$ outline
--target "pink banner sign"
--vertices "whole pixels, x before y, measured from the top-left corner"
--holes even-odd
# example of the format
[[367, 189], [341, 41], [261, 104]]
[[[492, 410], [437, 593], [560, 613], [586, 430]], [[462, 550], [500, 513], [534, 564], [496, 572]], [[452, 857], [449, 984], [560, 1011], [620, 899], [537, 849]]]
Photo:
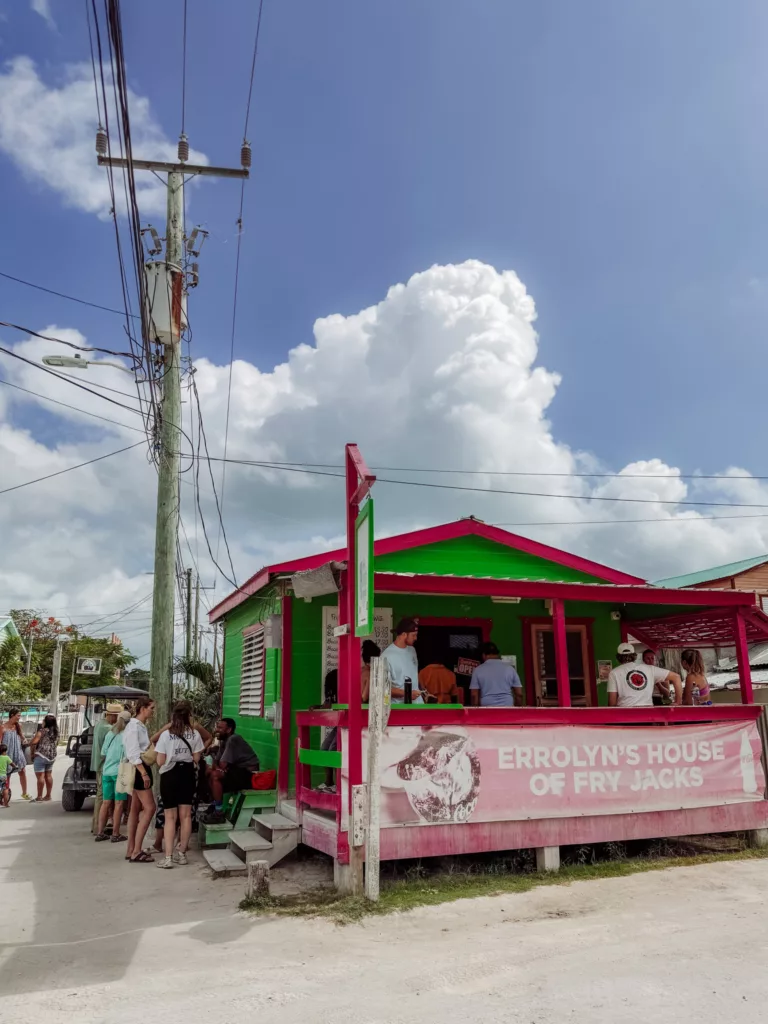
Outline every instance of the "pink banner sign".
[[[381, 752], [382, 778], [381, 825], [464, 823], [649, 812], [764, 800], [765, 778], [761, 761], [761, 741], [755, 723], [709, 724], [672, 727], [526, 727], [500, 726], [387, 728]], [[367, 765], [367, 733], [363, 733], [363, 764]]]

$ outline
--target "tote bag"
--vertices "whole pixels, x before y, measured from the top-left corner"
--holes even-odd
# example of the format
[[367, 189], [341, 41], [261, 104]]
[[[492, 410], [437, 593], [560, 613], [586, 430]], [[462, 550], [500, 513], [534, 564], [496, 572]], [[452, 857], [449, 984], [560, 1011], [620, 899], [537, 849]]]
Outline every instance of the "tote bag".
[[131, 762], [124, 760], [119, 764], [116, 786], [116, 792], [130, 794], [134, 791], [135, 774], [136, 768]]

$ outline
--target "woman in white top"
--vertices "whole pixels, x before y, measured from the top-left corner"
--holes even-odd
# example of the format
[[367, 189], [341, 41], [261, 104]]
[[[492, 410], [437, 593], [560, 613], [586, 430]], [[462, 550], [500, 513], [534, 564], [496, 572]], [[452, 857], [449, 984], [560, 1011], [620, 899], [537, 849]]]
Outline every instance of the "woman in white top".
[[134, 863], [145, 863], [154, 862], [151, 853], [142, 849], [143, 841], [155, 811], [155, 802], [152, 790], [152, 769], [142, 761], [142, 754], [148, 750], [150, 743], [146, 723], [151, 717], [155, 708], [155, 703], [150, 697], [141, 697], [136, 702], [134, 716], [126, 727], [123, 736], [124, 753], [126, 760], [135, 766], [134, 788], [128, 824], [128, 841], [126, 859]]
[[[200, 759], [204, 746], [200, 733], [191, 726], [191, 704], [187, 701], [181, 701], [174, 705], [170, 727], [161, 733], [156, 746], [158, 764], [160, 772], [160, 793], [165, 812], [164, 835], [164, 859], [158, 861], [158, 868], [173, 869], [174, 863], [187, 864], [187, 852], [192, 830], [192, 805], [194, 800], [196, 780], [194, 766]], [[180, 840], [178, 849], [174, 855], [177, 818], [180, 826]]]

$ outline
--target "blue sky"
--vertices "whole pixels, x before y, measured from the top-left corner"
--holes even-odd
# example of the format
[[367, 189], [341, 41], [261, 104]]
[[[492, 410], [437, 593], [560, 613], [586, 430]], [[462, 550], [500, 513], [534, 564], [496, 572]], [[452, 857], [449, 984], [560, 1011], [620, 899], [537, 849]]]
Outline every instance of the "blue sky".
[[[764, 324], [768, 310], [767, 210], [768, 147], [763, 130], [768, 89], [764, 58], [768, 9], [762, 2], [519, 2], [515, 0], [325, 0], [266, 0], [249, 130], [254, 166], [246, 197], [235, 355], [247, 364], [237, 375], [230, 446], [305, 459], [334, 457], [354, 432], [381, 463], [479, 466], [578, 468], [567, 450], [591, 452], [607, 470], [656, 459], [660, 466], [719, 473], [732, 464], [765, 473], [762, 432]], [[2, 271], [111, 306], [121, 306], [112, 226], [24, 167], [13, 146], [44, 152], [44, 140], [27, 143], [22, 116], [14, 144], [0, 141], [0, 182], [4, 203]], [[256, 0], [188, 0], [187, 134], [213, 163], [238, 165], [257, 9]], [[214, 449], [222, 450], [222, 395], [228, 371], [239, 185], [210, 180], [188, 189], [189, 220], [210, 230], [189, 314]], [[645, 575], [667, 575], [767, 549], [768, 539], [759, 520], [694, 536], [683, 524], [636, 535], [600, 532], [535, 535]], [[339, 538], [339, 504], [306, 509], [289, 486], [252, 473], [240, 491], [232, 470], [229, 516], [243, 576], [272, 556]], [[475, 388], [460, 431], [448, 438], [434, 410], [436, 379], [470, 343], [437, 313], [466, 292], [481, 301], [504, 293], [506, 359], [522, 370], [502, 396], [489, 377]], [[181, 0], [131, 0], [122, 4], [129, 84], [169, 140], [175, 141], [181, 124]], [[44, 90], [60, 90], [90, 62], [84, 5], [66, 0], [0, 0], [0, 61], [29, 57]], [[78, 330], [92, 343], [124, 347], [121, 319], [0, 280], [2, 318], [31, 327]], [[14, 401], [7, 416], [16, 431], [30, 430], [41, 466], [76, 461], [63, 444], [119, 447], [94, 421], [62, 416], [41, 403]], [[538, 355], [503, 279], [471, 271], [420, 278], [403, 300], [386, 298], [388, 289], [433, 266], [461, 265], [467, 260], [517, 274], [537, 304]], [[401, 489], [388, 508], [393, 529], [478, 511], [475, 498], [428, 503]], [[139, 597], [145, 554], [120, 549], [92, 508], [72, 512], [102, 537], [120, 586]], [[378, 303], [382, 314], [367, 370], [378, 366], [381, 408], [354, 406], [359, 379], [348, 368], [370, 339], [361, 312]], [[273, 371], [297, 344], [316, 345], [315, 321], [333, 315], [329, 353], [288, 367], [289, 387]], [[530, 519], [532, 503], [508, 502], [487, 511], [494, 521]], [[673, 488], [643, 491], [662, 503], [692, 496], [677, 479]], [[535, 513], [543, 519], [569, 518], [562, 504], [544, 502]], [[46, 591], [70, 600], [65, 568]], [[72, 121], [96, 130], [89, 99]], [[151, 529], [150, 498], [130, 519]], [[16, 436], [18, 479], [31, 475]], [[31, 594], [43, 577], [6, 584]], [[23, 516], [33, 504], [33, 488], [19, 492]], [[531, 408], [518, 422], [504, 402]], [[740, 500], [768, 501], [756, 487]], [[494, 310], [476, 328], [495, 330]], [[322, 411], [312, 420], [296, 413], [311, 406]], [[582, 505], [595, 518], [611, 508]], [[143, 218], [162, 228], [162, 213]], [[132, 489], [154, 490], [150, 477]]]
[[[332, 312], [351, 313], [378, 300], [388, 286], [429, 265], [473, 257], [517, 271], [537, 300], [542, 361], [566, 377], [551, 412], [555, 426], [574, 446], [595, 449], [616, 464], [654, 452], [687, 468], [711, 468], [730, 460], [762, 464], [760, 431], [745, 430], [737, 410], [762, 406], [762, 375], [747, 372], [763, 346], [768, 294], [765, 185], [768, 155], [762, 125], [767, 85], [763, 59], [768, 10], [761, 3], [546, 3], [416, 0], [410, 3], [266, 1], [251, 128], [255, 170], [247, 194], [237, 352], [266, 369], [309, 335], [314, 318]], [[119, 306], [111, 226], [63, 207], [57, 196], [26, 185], [16, 169], [2, 160], [0, 186], [6, 198], [4, 269], [66, 291]], [[216, 5], [189, 0], [187, 134], [215, 162], [238, 163], [256, 4], [232, 0]], [[228, 357], [237, 184], [206, 184], [191, 195], [191, 216], [213, 232], [202, 259], [202, 285], [193, 298], [196, 350], [224, 363]], [[180, 0], [123, 4], [130, 84], [145, 96], [171, 139], [180, 128]], [[89, 59], [82, 5], [50, 0], [55, 31], [22, 3], [6, 3], [1, 56], [31, 55], [48, 81], [55, 81], [64, 64]], [[72, 319], [68, 305], [3, 281], [0, 290], [7, 317], [23, 323]], [[78, 327], [103, 334], [120, 328], [109, 316], [78, 310]]]

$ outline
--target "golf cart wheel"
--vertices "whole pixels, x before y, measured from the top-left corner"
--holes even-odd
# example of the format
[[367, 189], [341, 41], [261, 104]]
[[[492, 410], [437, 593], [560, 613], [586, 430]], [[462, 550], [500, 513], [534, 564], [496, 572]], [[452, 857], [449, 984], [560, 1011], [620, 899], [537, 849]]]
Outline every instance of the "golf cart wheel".
[[85, 799], [85, 793], [74, 789], [66, 789], [62, 791], [62, 806], [64, 811], [78, 811], [82, 809]]

